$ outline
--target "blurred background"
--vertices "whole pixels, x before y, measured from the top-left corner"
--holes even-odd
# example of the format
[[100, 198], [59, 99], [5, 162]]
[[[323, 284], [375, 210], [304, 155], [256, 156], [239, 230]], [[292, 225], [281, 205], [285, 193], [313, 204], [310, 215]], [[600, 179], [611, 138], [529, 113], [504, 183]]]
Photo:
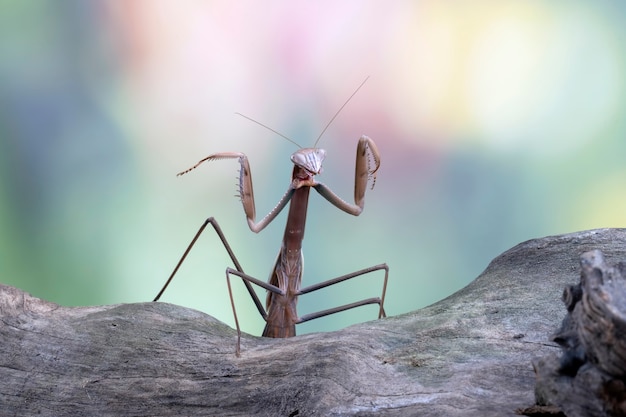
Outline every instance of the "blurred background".
[[[257, 236], [249, 230], [236, 191], [237, 161], [212, 162], [181, 178], [174, 175], [215, 151], [240, 151], [248, 155], [253, 175], [258, 220], [267, 213], [286, 191], [292, 168], [289, 156], [298, 148], [275, 134], [235, 114], [240, 112], [276, 129], [305, 147], [311, 146], [329, 120], [366, 77], [371, 76], [322, 137], [318, 145], [328, 150], [324, 173], [318, 178], [347, 200], [352, 201], [356, 140], [365, 133], [375, 140], [383, 157], [375, 189], [367, 194], [362, 216], [348, 216], [312, 192], [304, 248], [304, 286], [385, 261], [391, 266], [386, 311], [393, 316], [431, 304], [468, 284], [500, 253], [525, 240], [586, 229], [626, 226], [626, 118], [626, 7], [623, 2], [535, 1], [256, 2], [252, 1], [1, 1], [0, 6], [0, 281], [65, 306], [143, 302], [153, 299], [204, 219], [216, 216], [247, 273], [265, 280], [270, 273], [283, 233], [287, 210]], [[230, 263], [216, 235], [208, 229], [161, 300], [199, 309], [233, 326], [224, 272]], [[301, 314], [380, 294], [380, 273], [300, 298]], [[327, 331], [376, 317], [375, 306], [304, 324], [298, 332]], [[236, 301], [243, 330], [259, 336], [263, 325], [245, 291], [238, 287]]]

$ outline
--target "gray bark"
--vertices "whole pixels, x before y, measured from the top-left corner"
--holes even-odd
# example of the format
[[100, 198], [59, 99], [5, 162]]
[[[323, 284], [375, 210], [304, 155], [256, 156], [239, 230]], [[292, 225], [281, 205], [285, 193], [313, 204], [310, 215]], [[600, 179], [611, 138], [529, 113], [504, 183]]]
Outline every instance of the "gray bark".
[[[511, 416], [535, 403], [532, 359], [560, 353], [558, 345], [550, 340], [567, 312], [560, 299], [565, 287], [580, 281], [579, 255], [594, 249], [602, 250], [609, 264], [626, 259], [626, 229], [602, 229], [528, 241], [513, 248], [494, 259], [485, 271], [465, 288], [439, 302], [415, 312], [353, 326], [340, 331], [300, 336], [289, 339], [269, 339], [243, 335], [241, 358], [234, 355], [236, 335], [232, 329], [204, 313], [165, 303], [149, 303], [68, 308], [37, 299], [15, 288], [0, 285], [0, 415], [89, 416], [250, 415], [314, 416], [331, 415]], [[435, 286], [438, 277], [418, 277], [420, 282], [431, 280]]]
[[562, 297], [568, 312], [560, 329], [552, 338], [563, 348], [560, 356], [552, 354], [533, 362], [537, 373], [536, 395], [539, 404], [548, 404], [555, 405], [571, 417], [589, 417], [626, 416], [626, 263], [619, 263], [614, 267], [608, 266], [601, 251], [595, 250], [582, 254], [581, 259], [581, 276], [579, 284], [566, 287]]

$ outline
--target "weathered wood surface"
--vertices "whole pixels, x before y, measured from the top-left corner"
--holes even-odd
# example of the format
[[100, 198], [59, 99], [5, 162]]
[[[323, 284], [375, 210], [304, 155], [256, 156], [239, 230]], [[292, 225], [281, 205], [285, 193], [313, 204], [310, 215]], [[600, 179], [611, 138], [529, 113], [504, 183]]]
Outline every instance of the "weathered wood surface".
[[[66, 308], [37, 299], [12, 287], [0, 286], [0, 415], [91, 416], [268, 415], [274, 416], [371, 415], [400, 416], [511, 416], [534, 403], [535, 378], [531, 360], [561, 351], [550, 339], [565, 316], [561, 296], [564, 287], [580, 280], [579, 256], [592, 249], [602, 250], [610, 264], [626, 259], [626, 229], [603, 229], [527, 241], [498, 256], [477, 279], [460, 291], [435, 304], [412, 313], [357, 325], [340, 331], [279, 340], [245, 336], [242, 341], [242, 358], [234, 357], [235, 331], [203, 313], [166, 303], [148, 303], [75, 308]], [[435, 285], [446, 277], [422, 277], [416, 264], [416, 293], [425, 282]]]
[[595, 250], [582, 254], [581, 259], [581, 275], [579, 283], [566, 287], [563, 296], [567, 314], [560, 329], [553, 338], [562, 348], [562, 355], [551, 354], [535, 361], [534, 365], [538, 375], [536, 389], [538, 403], [555, 405], [569, 417], [583, 416], [594, 417], [617, 416], [626, 416], [626, 264], [621, 262], [613, 267], [608, 265], [601, 251]]

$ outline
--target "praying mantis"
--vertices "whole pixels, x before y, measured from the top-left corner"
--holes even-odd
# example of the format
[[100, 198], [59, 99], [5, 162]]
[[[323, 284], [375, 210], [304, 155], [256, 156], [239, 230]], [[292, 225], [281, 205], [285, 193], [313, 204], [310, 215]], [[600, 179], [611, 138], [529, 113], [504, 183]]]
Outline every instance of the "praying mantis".
[[[367, 77], [329, 122], [317, 139], [312, 148], [304, 148], [280, 133], [246, 116], [242, 116], [271, 130], [300, 147], [290, 158], [294, 165], [290, 183], [285, 193], [274, 208], [257, 223], [251, 172], [247, 156], [239, 152], [222, 152], [207, 156], [191, 167], [177, 174], [178, 176], [186, 174], [205, 162], [226, 159], [237, 159], [240, 165], [239, 194], [249, 228], [257, 234], [272, 222], [288, 203], [290, 204], [283, 240], [267, 283], [245, 273], [217, 221], [212, 217], [205, 220], [188, 246], [168, 279], [153, 301], [158, 301], [201, 234], [209, 224], [213, 227], [236, 268], [226, 267], [226, 279], [237, 332], [236, 356], [240, 356], [241, 344], [241, 334], [231, 287], [231, 275], [241, 278], [258, 310], [266, 323], [262, 336], [277, 338], [292, 337], [296, 335], [295, 326], [300, 323], [366, 305], [379, 304], [378, 319], [386, 317], [384, 305], [389, 269], [386, 262], [302, 288], [303, 261], [302, 244], [304, 236], [309, 194], [312, 188], [333, 205], [345, 212], [358, 217], [363, 212], [365, 192], [371, 179], [373, 189], [380, 164], [380, 154], [374, 141], [365, 135], [359, 139], [356, 154], [354, 205], [344, 201], [327, 186], [314, 178], [321, 173], [326, 151], [316, 147], [324, 132], [345, 106], [367, 80]], [[298, 297], [356, 277], [381, 270], [385, 272], [381, 296], [366, 299], [324, 310], [299, 316], [296, 309]], [[268, 292], [265, 309], [251, 284], [259, 286]]]

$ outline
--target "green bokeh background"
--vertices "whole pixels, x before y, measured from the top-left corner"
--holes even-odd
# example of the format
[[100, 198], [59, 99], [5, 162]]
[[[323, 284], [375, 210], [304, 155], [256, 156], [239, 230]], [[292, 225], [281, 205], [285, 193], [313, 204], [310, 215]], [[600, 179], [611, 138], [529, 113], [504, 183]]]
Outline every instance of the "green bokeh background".
[[[624, 113], [626, 106], [626, 7], [623, 2], [531, 1], [264, 2], [190, 1], [0, 1], [0, 282], [67, 306], [149, 301], [153, 298], [205, 217], [216, 216], [248, 273], [266, 279], [282, 238], [285, 213], [258, 236], [249, 231], [235, 193], [236, 161], [210, 163], [180, 179], [174, 175], [214, 151], [241, 151], [250, 156], [259, 218], [269, 211], [288, 187], [294, 145], [234, 114], [245, 113], [309, 147], [338, 108], [368, 74], [370, 78], [320, 140], [328, 156], [320, 180], [348, 200], [352, 195], [355, 147], [361, 133], [376, 140], [383, 159], [375, 189], [367, 192], [365, 213], [354, 219], [312, 194], [305, 243], [305, 285], [385, 261], [391, 268], [386, 311], [393, 316], [428, 305], [467, 285], [497, 254], [526, 239], [599, 227], [623, 227], [626, 219], [626, 128]], [[204, 235], [163, 300], [196, 308], [233, 325], [223, 271], [230, 264], [215, 235]], [[381, 276], [373, 276], [300, 299], [300, 314], [377, 295]], [[305, 324], [299, 332], [329, 330], [376, 317], [372, 307]], [[259, 335], [263, 323], [240, 287], [236, 296], [243, 330]]]

